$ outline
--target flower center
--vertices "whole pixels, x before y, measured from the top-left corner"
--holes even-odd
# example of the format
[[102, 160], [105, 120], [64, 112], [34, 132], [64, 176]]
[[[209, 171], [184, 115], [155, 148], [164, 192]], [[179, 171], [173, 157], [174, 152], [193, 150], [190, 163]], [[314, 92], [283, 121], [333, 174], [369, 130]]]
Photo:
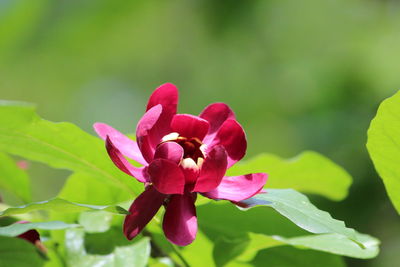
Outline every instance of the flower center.
[[197, 166], [200, 168], [206, 156], [205, 151], [206, 145], [201, 142], [198, 138], [189, 138], [181, 136], [180, 137], [178, 133], [173, 133], [166, 135], [162, 140], [162, 142], [172, 141], [177, 143], [182, 147], [184, 152], [183, 156], [183, 160], [188, 159], [192, 159]]

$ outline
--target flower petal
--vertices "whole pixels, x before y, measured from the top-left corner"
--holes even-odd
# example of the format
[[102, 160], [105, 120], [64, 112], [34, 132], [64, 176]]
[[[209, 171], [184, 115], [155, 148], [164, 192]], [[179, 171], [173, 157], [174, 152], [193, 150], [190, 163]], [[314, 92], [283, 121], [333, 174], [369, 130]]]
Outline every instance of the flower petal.
[[208, 106], [201, 112], [200, 117], [208, 121], [210, 125], [210, 127], [206, 137], [205, 138], [204, 142], [207, 142], [207, 140], [212, 140], [219, 129], [224, 122], [228, 119], [235, 119], [235, 117], [234, 113], [227, 104], [223, 103], [213, 103]]
[[209, 144], [209, 149], [211, 149], [216, 145], [223, 145], [228, 155], [228, 168], [235, 164], [238, 161], [243, 158], [246, 152], [247, 145], [246, 136], [244, 131], [242, 127], [236, 120], [228, 119], [221, 126], [212, 142]]
[[172, 116], [176, 114], [178, 101], [178, 90], [175, 85], [174, 85], [170, 83], [167, 83], [160, 86], [154, 91], [150, 97], [148, 102], [146, 111], [159, 104], [163, 105], [163, 112], [164, 114], [168, 114], [172, 119]]
[[163, 228], [165, 235], [169, 241], [179, 246], [184, 246], [188, 245], [193, 242], [196, 236], [197, 230], [197, 220], [195, 207], [193, 198], [191, 194], [186, 194], [182, 195], [173, 195], [170, 200], [167, 206], [163, 221]]
[[136, 167], [131, 164], [124, 158], [122, 154], [114, 145], [109, 137], [107, 135], [106, 140], [106, 148], [109, 155], [114, 164], [121, 170], [127, 174], [136, 178], [138, 181], [143, 183], [148, 181], [148, 179], [146, 171], [147, 166], [140, 167]]
[[150, 97], [148, 102], [146, 111], [159, 104], [162, 106], [162, 113], [160, 119], [157, 123], [157, 127], [158, 131], [155, 134], [157, 139], [161, 139], [165, 135], [171, 132], [170, 129], [170, 124], [173, 117], [177, 113], [178, 95], [178, 90], [174, 84], [167, 83], [162, 85], [155, 90]]
[[202, 195], [212, 199], [223, 199], [237, 202], [251, 197], [259, 192], [263, 187], [267, 179], [267, 174], [263, 173], [256, 173], [239, 176], [225, 176], [222, 180], [218, 187]]
[[201, 168], [201, 171], [195, 186], [193, 190], [195, 192], [207, 192], [215, 188], [220, 184], [222, 179], [225, 174], [227, 167], [227, 154], [223, 146], [215, 146], [208, 154]]
[[178, 133], [182, 136], [188, 138], [198, 138], [199, 140], [203, 140], [207, 133], [209, 128], [209, 123], [205, 120], [199, 117], [193, 115], [187, 114], [176, 114], [173, 118], [171, 122], [171, 130]]
[[31, 229], [17, 236], [17, 237], [25, 240], [33, 244], [34, 244], [38, 241], [40, 241], [40, 236], [38, 232], [34, 229]]
[[178, 144], [175, 142], [165, 142], [156, 147], [156, 151], [155, 149], [154, 159], [161, 158], [170, 160], [176, 163], [177, 164], [179, 164], [182, 159], [184, 152], [183, 147]]
[[157, 122], [160, 118], [161, 113], [163, 109], [161, 105], [156, 105], [150, 109], [146, 112], [138, 123], [136, 131], [137, 143], [141, 151], [144, 158], [147, 162], [151, 162], [153, 158], [155, 149], [158, 142], [158, 133], [157, 135], [158, 128]]
[[140, 233], [141, 231], [154, 216], [157, 212], [163, 203], [166, 197], [166, 195], [160, 193], [152, 186], [148, 186], [145, 191], [136, 198], [132, 204], [129, 209], [130, 214], [126, 216], [123, 227], [123, 231], [126, 237], [130, 240]]
[[138, 146], [137, 143], [115, 129], [108, 125], [103, 123], [95, 123], [93, 126], [97, 134], [104, 140], [105, 140], [107, 136], [111, 139], [116, 148], [125, 156], [134, 160], [143, 165], [147, 165], [147, 163], [144, 159]]
[[156, 159], [151, 162], [148, 169], [148, 173], [151, 181], [156, 189], [160, 192], [166, 194], [183, 194], [185, 185], [185, 178], [183, 174], [178, 165], [174, 162], [169, 160], [163, 159]]

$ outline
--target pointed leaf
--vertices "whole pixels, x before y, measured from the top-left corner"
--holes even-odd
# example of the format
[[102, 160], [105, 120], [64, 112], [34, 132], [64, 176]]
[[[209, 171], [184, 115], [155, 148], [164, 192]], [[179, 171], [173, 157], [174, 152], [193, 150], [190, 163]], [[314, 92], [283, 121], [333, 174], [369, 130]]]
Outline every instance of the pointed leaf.
[[351, 176], [341, 167], [319, 153], [311, 151], [306, 151], [293, 158], [289, 159], [283, 159], [277, 156], [270, 154], [261, 154], [247, 161], [237, 163], [229, 170], [227, 175], [231, 176], [262, 172], [267, 173], [270, 177], [267, 183], [269, 188], [292, 188], [301, 192], [321, 195], [333, 200], [342, 200], [347, 196], [352, 180]]
[[263, 249], [269, 248], [277, 246], [290, 245], [300, 248], [317, 250], [339, 255], [363, 259], [373, 258], [379, 254], [379, 241], [371, 236], [357, 233], [357, 239], [365, 245], [365, 250], [356, 244], [343, 235], [333, 234], [328, 234], [312, 235], [289, 238], [285, 238], [280, 236], [271, 236], [260, 234], [250, 233], [249, 238], [248, 245], [246, 249], [237, 259], [245, 261], [249, 261], [254, 258], [257, 252]]
[[298, 226], [312, 233], [320, 234], [325, 233], [334, 233], [342, 235], [356, 242], [361, 246], [363, 245], [358, 241], [355, 230], [345, 226], [344, 222], [332, 218], [330, 214], [317, 208], [311, 204], [307, 197], [297, 191], [290, 189], [268, 189], [267, 193], [259, 194], [249, 199], [242, 201], [242, 203], [250, 208], [259, 205], [271, 207], [284, 216], [293, 222]]

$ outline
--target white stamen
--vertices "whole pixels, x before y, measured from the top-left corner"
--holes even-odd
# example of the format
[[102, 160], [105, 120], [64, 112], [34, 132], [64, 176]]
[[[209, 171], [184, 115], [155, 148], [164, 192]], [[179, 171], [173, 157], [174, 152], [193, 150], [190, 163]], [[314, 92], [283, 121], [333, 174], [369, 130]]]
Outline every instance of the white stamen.
[[183, 169], [191, 169], [195, 171], [199, 170], [199, 167], [198, 166], [192, 158], [185, 158], [181, 161], [181, 165]]
[[171, 133], [166, 135], [162, 138], [162, 142], [177, 140], [179, 136], [179, 134], [175, 132], [173, 132]]

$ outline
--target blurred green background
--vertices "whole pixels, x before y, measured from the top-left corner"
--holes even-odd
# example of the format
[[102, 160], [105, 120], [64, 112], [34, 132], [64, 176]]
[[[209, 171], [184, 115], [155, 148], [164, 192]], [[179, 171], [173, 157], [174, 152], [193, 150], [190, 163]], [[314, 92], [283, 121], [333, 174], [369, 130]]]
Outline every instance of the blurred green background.
[[[247, 132], [249, 145], [247, 158], [261, 152], [271, 152], [284, 157], [292, 157], [304, 150], [315, 150], [324, 154], [346, 168], [355, 178], [349, 197], [340, 203], [333, 203], [321, 198], [312, 197], [316, 205], [361, 231], [379, 237], [382, 242], [382, 251], [378, 258], [368, 261], [348, 259], [348, 266], [391, 266], [400, 260], [400, 219], [387, 197], [383, 184], [375, 172], [366, 150], [366, 132], [380, 102], [400, 89], [400, 1], [369, 0], [269, 0], [247, 1], [211, 0], [185, 1], [181, 0], [161, 1], [137, 0], [133, 1], [113, 0], [0, 0], [0, 98], [37, 103], [39, 112], [44, 118], [54, 121], [71, 121], [94, 135], [91, 125], [97, 121], [105, 122], [126, 133], [134, 132], [136, 123], [143, 113], [148, 96], [158, 85], [170, 81], [180, 87], [180, 101], [179, 112], [196, 114], [211, 102], [223, 101], [231, 106]], [[43, 165], [32, 163], [30, 171], [34, 186], [34, 200], [44, 200], [57, 194], [69, 172], [49, 169]]]

